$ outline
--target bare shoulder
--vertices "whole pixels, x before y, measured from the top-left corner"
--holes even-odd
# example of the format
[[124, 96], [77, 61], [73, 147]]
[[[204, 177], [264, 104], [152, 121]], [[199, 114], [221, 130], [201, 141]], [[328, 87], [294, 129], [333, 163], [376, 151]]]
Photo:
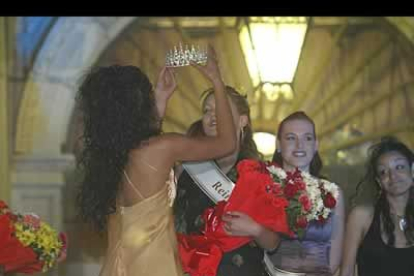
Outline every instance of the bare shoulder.
[[167, 135], [158, 135], [149, 138], [147, 141], [142, 141], [140, 145], [132, 150], [131, 151], [129, 157], [132, 162], [139, 165], [143, 161], [149, 164], [158, 170], [164, 171], [168, 171], [174, 164], [174, 160], [173, 156], [172, 151], [173, 144], [166, 141], [165, 136]]
[[162, 134], [151, 137], [147, 140], [141, 142], [140, 146], [131, 151], [133, 157], [136, 156], [157, 156], [158, 158], [162, 158], [168, 156], [174, 146], [174, 140], [176, 144], [177, 138], [183, 135], [176, 133], [169, 133], [167, 134]]
[[361, 219], [369, 219], [373, 217], [374, 213], [374, 207], [370, 205], [358, 205], [351, 209], [350, 213], [350, 217], [351, 215]]
[[372, 222], [374, 214], [374, 206], [366, 205], [358, 205], [353, 208], [350, 212], [348, 216], [348, 223], [353, 225], [355, 227], [359, 227], [357, 228], [361, 229], [365, 234]]
[[169, 163], [174, 161], [174, 153], [178, 150], [176, 149], [185, 148], [186, 143], [186, 139], [185, 135], [177, 133], [168, 133], [154, 136], [143, 142], [134, 152], [139, 152], [139, 155], [145, 155], [149, 157], [156, 157], [160, 159], [168, 160]]
[[162, 134], [151, 137], [147, 140], [142, 142], [141, 145], [135, 150], [150, 150], [148, 151], [161, 149], [164, 150], [168, 150], [168, 147], [172, 147], [177, 141], [178, 140], [182, 139], [184, 135], [177, 133], [165, 133], [167, 134]]

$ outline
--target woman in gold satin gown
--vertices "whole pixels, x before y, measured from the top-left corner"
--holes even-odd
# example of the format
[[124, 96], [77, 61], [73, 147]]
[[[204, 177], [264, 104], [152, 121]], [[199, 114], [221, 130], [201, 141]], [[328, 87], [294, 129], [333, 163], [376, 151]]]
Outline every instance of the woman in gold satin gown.
[[83, 140], [84, 146], [78, 162], [84, 174], [77, 200], [82, 218], [96, 226], [98, 231], [108, 229], [108, 245], [107, 254], [100, 276], [130, 276], [135, 275], [162, 276], [166, 275], [177, 276], [182, 274], [177, 247], [172, 215], [173, 184], [171, 170], [176, 161], [193, 161], [216, 158], [228, 154], [234, 150], [236, 141], [233, 119], [213, 48], [209, 48], [207, 64], [203, 66], [192, 64], [213, 83], [215, 91], [218, 136], [214, 137], [189, 137], [185, 135], [170, 133], [162, 134], [160, 120], [164, 113], [167, 101], [176, 87], [175, 79], [171, 68], [162, 68], [154, 92], [147, 76], [139, 68], [132, 66], [113, 66], [97, 68], [88, 73], [80, 86], [77, 97], [83, 116]]

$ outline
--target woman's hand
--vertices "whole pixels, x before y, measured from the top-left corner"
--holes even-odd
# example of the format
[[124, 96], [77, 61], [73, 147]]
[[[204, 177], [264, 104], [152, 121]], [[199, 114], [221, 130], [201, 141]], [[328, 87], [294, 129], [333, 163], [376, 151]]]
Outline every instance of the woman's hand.
[[224, 228], [226, 234], [233, 236], [249, 236], [255, 238], [260, 235], [261, 230], [261, 226], [249, 216], [240, 212], [235, 211], [231, 212], [227, 212], [222, 218], [225, 223]]
[[191, 65], [195, 67], [213, 83], [218, 82], [222, 82], [221, 74], [220, 72], [218, 63], [215, 51], [211, 45], [208, 46], [207, 56], [208, 56], [206, 65], [199, 65], [191, 61]]
[[172, 95], [177, 86], [174, 74], [172, 68], [163, 67], [159, 74], [155, 90], [154, 90], [156, 102], [158, 113], [161, 118], [164, 116], [167, 103], [169, 99]]

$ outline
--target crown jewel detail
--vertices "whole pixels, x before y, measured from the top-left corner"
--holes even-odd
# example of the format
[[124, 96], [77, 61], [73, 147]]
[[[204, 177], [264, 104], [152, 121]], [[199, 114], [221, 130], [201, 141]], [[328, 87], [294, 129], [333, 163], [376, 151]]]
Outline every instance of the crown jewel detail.
[[186, 66], [190, 65], [190, 61], [199, 64], [205, 64], [207, 61], [207, 50], [202, 50], [199, 45], [196, 50], [195, 45], [191, 45], [191, 49], [187, 44], [184, 48], [180, 42], [179, 49], [174, 45], [174, 50], [170, 50], [166, 55], [166, 60], [165, 65], [168, 67], [179, 67]]

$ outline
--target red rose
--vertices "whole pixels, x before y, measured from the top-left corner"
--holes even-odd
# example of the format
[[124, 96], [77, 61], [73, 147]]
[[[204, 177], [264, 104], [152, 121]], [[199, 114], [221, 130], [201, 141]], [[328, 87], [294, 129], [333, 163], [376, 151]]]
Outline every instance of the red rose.
[[322, 215], [319, 215], [318, 218], [317, 222], [321, 223], [319, 224], [324, 224], [326, 220]]
[[280, 184], [278, 183], [274, 183], [272, 186], [272, 187], [271, 191], [274, 195], [279, 196], [282, 194], [282, 189]]
[[298, 201], [299, 199], [299, 201], [302, 205], [303, 208], [306, 212], [310, 210], [312, 205], [310, 200], [308, 196], [306, 194], [302, 194], [301, 196], [300, 194]]
[[296, 226], [299, 228], [306, 228], [308, 224], [308, 222], [306, 218], [307, 217], [301, 216], [297, 218], [296, 222]]
[[287, 172], [287, 177], [286, 177], [288, 181], [290, 180], [297, 181], [302, 180], [302, 178], [300, 170], [297, 168], [296, 167], [295, 171], [291, 172], [293, 171]]
[[299, 190], [304, 190], [306, 189], [306, 185], [304, 181], [303, 180], [299, 180], [296, 182], [296, 186], [297, 185]]
[[6, 203], [4, 201], [0, 200], [0, 209], [7, 209], [8, 207]]
[[18, 217], [18, 216], [12, 213], [8, 213], [7, 215], [10, 219], [10, 220], [14, 222], [17, 221]]
[[284, 193], [287, 198], [291, 198], [294, 197], [298, 190], [298, 187], [295, 185], [291, 184], [287, 184], [284, 189]]
[[328, 193], [325, 197], [324, 202], [324, 206], [331, 209], [335, 207], [336, 205], [336, 201], [334, 197], [333, 197], [331, 193]]

